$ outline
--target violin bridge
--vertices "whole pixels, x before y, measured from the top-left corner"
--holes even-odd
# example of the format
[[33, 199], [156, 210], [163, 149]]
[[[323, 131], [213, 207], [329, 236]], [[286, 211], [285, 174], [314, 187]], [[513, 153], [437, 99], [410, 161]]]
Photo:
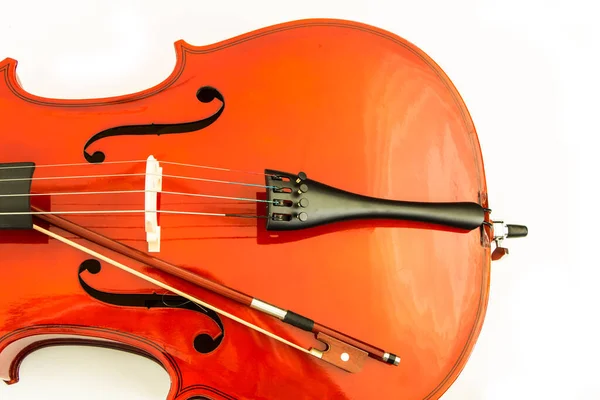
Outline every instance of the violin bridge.
[[158, 193], [162, 191], [162, 167], [153, 155], [148, 157], [146, 165], [145, 186], [145, 229], [149, 252], [160, 252], [161, 229], [158, 223]]
[[344, 370], [353, 373], [359, 372], [363, 366], [368, 357], [368, 353], [362, 350], [320, 332], [316, 336], [317, 339], [327, 345], [327, 349], [322, 351], [314, 348], [310, 349], [311, 354]]

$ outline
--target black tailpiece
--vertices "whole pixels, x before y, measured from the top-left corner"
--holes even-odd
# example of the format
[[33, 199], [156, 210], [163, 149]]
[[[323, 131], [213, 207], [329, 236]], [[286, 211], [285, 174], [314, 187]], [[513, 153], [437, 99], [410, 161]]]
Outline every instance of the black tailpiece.
[[459, 229], [472, 230], [481, 226], [484, 222], [486, 210], [476, 202], [457, 202], [435, 203], [397, 201], [365, 196], [341, 190], [307, 178], [306, 174], [302, 172], [296, 175], [274, 170], [266, 170], [266, 185], [276, 187], [267, 189], [268, 210], [267, 229], [272, 231], [297, 230], [340, 221], [362, 219], [383, 219], [406, 220], [436, 224]]
[[[33, 224], [30, 205], [30, 197], [31, 179], [34, 172], [35, 164], [30, 162], [24, 162], [20, 163], [8, 163], [0, 164], [0, 229], [33, 229]], [[16, 215], [3, 215], [4, 213], [8, 214], [17, 213], [27, 213]], [[20, 195], [18, 196], [8, 196], [10, 195]]]

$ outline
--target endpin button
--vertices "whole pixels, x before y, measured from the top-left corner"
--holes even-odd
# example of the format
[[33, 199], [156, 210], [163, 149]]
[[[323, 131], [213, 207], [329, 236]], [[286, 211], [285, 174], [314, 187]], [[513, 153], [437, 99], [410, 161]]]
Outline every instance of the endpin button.
[[298, 219], [303, 222], [307, 221], [308, 219], [308, 214], [304, 212], [303, 212], [298, 215]]
[[309, 202], [307, 198], [304, 198], [300, 199], [300, 200], [298, 204], [302, 207], [304, 208], [309, 206]]

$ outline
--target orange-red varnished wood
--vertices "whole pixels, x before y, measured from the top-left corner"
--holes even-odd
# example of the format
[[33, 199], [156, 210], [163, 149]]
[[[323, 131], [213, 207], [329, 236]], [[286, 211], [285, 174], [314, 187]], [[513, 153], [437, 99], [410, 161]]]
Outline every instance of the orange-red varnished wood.
[[[210, 318], [191, 310], [149, 309], [109, 305], [88, 296], [78, 281], [78, 267], [88, 256], [35, 232], [0, 232], [0, 377], [8, 382], [17, 380], [17, 361], [29, 350], [52, 343], [90, 343], [131, 348], [155, 359], [165, 367], [173, 381], [169, 398], [180, 400], [202, 395], [212, 398], [293, 399], [437, 399], [448, 389], [465, 365], [480, 332], [487, 305], [490, 255], [488, 242], [479, 229], [466, 233], [415, 225], [367, 221], [342, 223], [304, 231], [266, 233], [263, 220], [161, 214], [162, 229], [161, 259], [261, 299], [306, 316], [357, 339], [394, 352], [403, 359], [397, 368], [367, 358], [363, 370], [353, 375], [222, 317], [226, 337], [210, 355], [195, 352], [192, 339], [202, 331], [214, 335], [220, 330]], [[402, 200], [427, 201], [475, 201], [487, 207], [487, 189], [478, 138], [465, 104], [449, 79], [426, 54], [402, 38], [376, 28], [352, 22], [332, 20], [304, 20], [277, 25], [209, 46], [194, 46], [181, 41], [176, 44], [177, 63], [173, 73], [161, 83], [142, 92], [108, 99], [68, 100], [41, 98], [25, 91], [18, 84], [15, 59], [0, 62], [0, 163], [31, 161], [37, 164], [34, 177], [144, 173], [144, 164], [106, 164], [111, 161], [142, 160], [153, 154], [158, 160], [261, 172], [266, 168], [293, 172], [304, 171], [311, 178], [360, 194]], [[56, 228], [50, 229], [175, 286], [283, 337], [309, 347], [318, 343], [307, 333], [79, 239]], [[87, 152], [103, 151], [107, 162], [100, 164], [53, 168], [40, 167], [45, 164], [85, 163], [84, 146], [93, 135], [108, 128], [128, 125], [173, 124], [209, 118], [223, 105], [218, 99], [204, 104], [195, 98], [199, 87], [215, 87], [224, 98], [225, 107], [218, 119], [204, 129], [182, 134], [108, 137], [93, 143]], [[143, 214], [64, 216], [90, 229], [135, 248], [146, 250]], [[51, 211], [143, 209], [143, 193], [130, 194], [34, 197], [33, 203]], [[33, 180], [32, 193], [144, 189], [144, 177]], [[161, 209], [255, 214], [265, 212], [261, 203], [161, 195]], [[86, 282], [99, 290], [123, 294], [165, 292], [108, 265], [97, 274], [83, 273]], [[261, 188], [165, 178], [163, 190], [214, 194], [247, 198], [264, 198]], [[192, 168], [165, 163], [163, 173], [263, 184], [261, 175]]]

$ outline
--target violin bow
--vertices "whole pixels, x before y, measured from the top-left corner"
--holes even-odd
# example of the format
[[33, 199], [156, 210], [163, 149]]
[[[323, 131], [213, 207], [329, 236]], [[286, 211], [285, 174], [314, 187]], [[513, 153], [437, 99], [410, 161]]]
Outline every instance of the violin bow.
[[348, 372], [354, 373], [360, 371], [368, 357], [372, 358], [387, 364], [398, 366], [401, 358], [394, 354], [353, 338], [296, 313], [273, 305], [203, 277], [129, 246], [113, 240], [54, 214], [47, 213], [35, 206], [31, 206], [37, 217], [61, 229], [91, 242], [149, 266], [183, 279], [198, 286], [271, 316], [297, 328], [314, 333], [316, 338], [328, 347], [324, 350], [314, 348], [306, 349], [285, 339], [173, 287], [148, 276], [106, 256], [37, 225], [33, 223], [33, 229], [50, 237], [154, 284], [235, 321], [305, 353], [327, 362]]
[[[21, 229], [32, 229], [108, 263], [162, 288], [177, 294], [201, 306], [209, 309], [303, 352], [311, 355], [349, 372], [357, 372], [362, 369], [367, 357], [395, 366], [399, 365], [400, 357], [364, 342], [353, 338], [292, 311], [281, 308], [203, 277], [144, 252], [109, 238], [59, 216], [55, 213], [44, 210], [30, 204], [32, 175], [36, 166], [33, 162], [0, 164], [0, 170], [5, 178], [0, 179], [0, 197], [4, 198], [0, 205], [0, 228]], [[318, 341], [326, 345], [325, 351], [314, 348], [306, 349], [233, 315], [164, 283], [143, 274], [117, 261], [33, 223], [33, 215], [56, 227], [88, 241], [205, 289], [275, 318], [294, 327], [313, 333]], [[145, 186], [145, 228], [149, 254], [160, 252], [160, 238], [161, 230], [156, 217], [157, 211], [157, 193], [162, 191], [162, 167], [152, 155], [146, 161]], [[52, 177], [39, 179], [56, 179]], [[69, 178], [83, 178], [78, 176]]]

